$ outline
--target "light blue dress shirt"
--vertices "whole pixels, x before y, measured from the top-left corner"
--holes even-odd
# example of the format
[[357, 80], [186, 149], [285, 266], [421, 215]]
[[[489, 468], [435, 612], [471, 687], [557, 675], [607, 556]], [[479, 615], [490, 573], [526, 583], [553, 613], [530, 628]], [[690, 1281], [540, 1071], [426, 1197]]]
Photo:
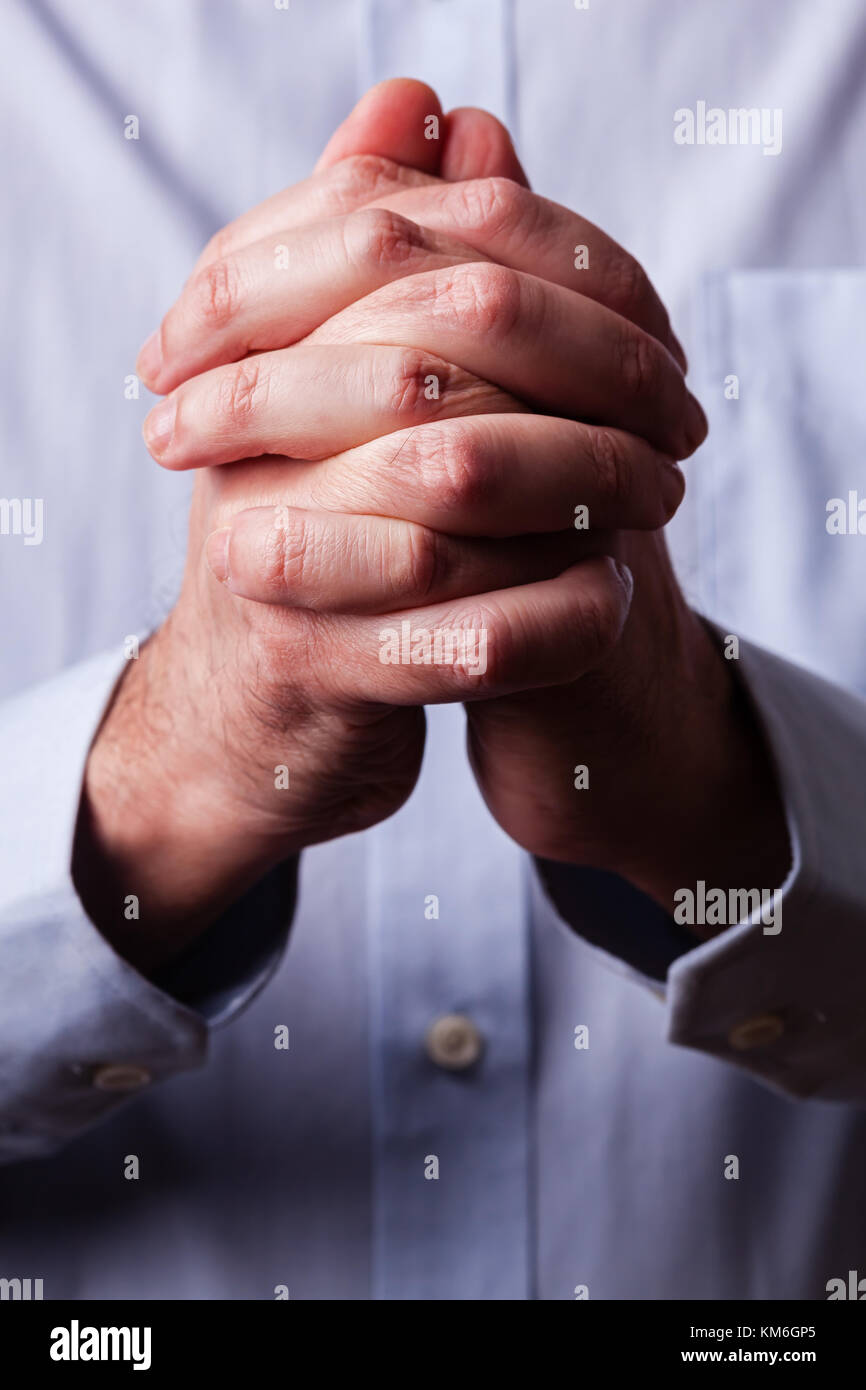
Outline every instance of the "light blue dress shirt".
[[[866, 918], [866, 536], [828, 534], [826, 502], [866, 488], [864, 197], [866, 15], [859, 0], [592, 1], [587, 10], [559, 0], [292, 0], [287, 11], [263, 1], [16, 0], [4, 17], [1, 168], [4, 187], [2, 497], [44, 502], [42, 544], [0, 533], [3, 650], [0, 767], [0, 1277], [43, 1278], [46, 1298], [318, 1299], [824, 1298], [828, 1279], [866, 1271], [866, 1017], [863, 1004]], [[582, 211], [639, 256], [671, 309], [713, 430], [688, 469], [689, 493], [670, 535], [688, 597], [742, 646], [738, 667], [768, 735], [786, 802], [793, 853], [778, 936], [749, 919], [687, 952], [657, 910], [625, 885], [590, 874], [539, 871], [487, 814], [466, 764], [460, 708], [431, 709], [424, 769], [410, 802], [384, 825], [304, 853], [296, 896], [292, 871], [264, 882], [173, 973], [149, 983], [117, 956], [84, 915], [68, 871], [86, 752], [123, 665], [125, 637], [150, 630], [173, 602], [183, 561], [189, 479], [157, 470], [139, 440], [147, 393], [135, 394], [134, 357], [212, 231], [279, 187], [304, 177], [336, 124], [371, 81], [406, 73], [432, 81], [446, 105], [485, 105], [510, 123], [534, 188]], [[699, 103], [783, 111], [783, 148], [675, 143], [674, 112]], [[482, 1051], [474, 1066], [449, 1070], [428, 1040], [431, 1024], [457, 1013]]]

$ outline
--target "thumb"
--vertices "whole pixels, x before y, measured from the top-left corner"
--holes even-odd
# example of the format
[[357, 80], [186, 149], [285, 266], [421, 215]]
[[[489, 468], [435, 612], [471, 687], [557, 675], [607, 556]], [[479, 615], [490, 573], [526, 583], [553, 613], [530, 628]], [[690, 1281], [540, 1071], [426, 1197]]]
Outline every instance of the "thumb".
[[[315, 167], [317, 172], [328, 168], [353, 154], [375, 154], [430, 174], [438, 174], [443, 142], [440, 138], [439, 124], [443, 118], [441, 105], [435, 92], [426, 84], [410, 78], [394, 78], [377, 84], [366, 93], [331, 138]], [[426, 119], [431, 116], [437, 117], [437, 126], [428, 127]], [[427, 138], [425, 127], [436, 130], [435, 138]]]
[[504, 125], [490, 113], [477, 108], [463, 107], [450, 112], [444, 119], [444, 145], [440, 173], [442, 178], [448, 181], [456, 181], [497, 176], [509, 178], [529, 188], [529, 182], [517, 156], [510, 136]]

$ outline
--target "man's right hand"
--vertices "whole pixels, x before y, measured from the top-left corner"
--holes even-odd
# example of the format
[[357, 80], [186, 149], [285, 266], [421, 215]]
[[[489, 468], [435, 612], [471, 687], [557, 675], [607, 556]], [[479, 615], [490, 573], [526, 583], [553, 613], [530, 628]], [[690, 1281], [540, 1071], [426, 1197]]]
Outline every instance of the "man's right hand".
[[[274, 480], [273, 466], [257, 462], [201, 471], [196, 478], [184, 588], [174, 611], [127, 669], [89, 755], [73, 860], [75, 885], [90, 917], [121, 955], [146, 973], [172, 958], [273, 867], [307, 845], [365, 828], [394, 812], [410, 793], [420, 769], [425, 725], [423, 708], [335, 699], [307, 642], [308, 627], [266, 604], [239, 604], [202, 561], [205, 540], [235, 512], [265, 500]], [[301, 225], [350, 212], [376, 196], [431, 182], [440, 165], [441, 143], [423, 141], [424, 118], [442, 112], [434, 94], [417, 83], [389, 83], [369, 94], [330, 143], [341, 161], [280, 197], [283, 220]], [[466, 379], [478, 409], [508, 409], [500, 392]], [[321, 277], [322, 302], [310, 305], [311, 327], [332, 314], [334, 284]], [[267, 203], [226, 229], [229, 235], [254, 235], [254, 218], [267, 213]], [[139, 897], [140, 920], [126, 921], [122, 904], [129, 893]], [[443, 253], [431, 252], [431, 264], [448, 264], [452, 250], [442, 238]], [[341, 582], [343, 556], [332, 555], [334, 582]], [[347, 284], [348, 302], [364, 290]], [[141, 374], [154, 384], [142, 354]]]

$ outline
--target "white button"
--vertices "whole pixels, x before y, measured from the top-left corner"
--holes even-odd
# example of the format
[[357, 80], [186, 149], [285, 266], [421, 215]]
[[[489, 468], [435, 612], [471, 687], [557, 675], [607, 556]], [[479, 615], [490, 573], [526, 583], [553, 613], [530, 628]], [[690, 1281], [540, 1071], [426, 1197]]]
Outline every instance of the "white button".
[[462, 1015], [452, 1014], [438, 1018], [429, 1028], [426, 1038], [427, 1055], [438, 1066], [451, 1070], [465, 1070], [474, 1065], [483, 1053], [484, 1043], [481, 1033], [470, 1019]]
[[92, 1077], [92, 1084], [99, 1089], [110, 1091], [128, 1091], [137, 1090], [150, 1082], [151, 1074], [147, 1069], [133, 1064], [106, 1064], [97, 1068]]
[[770, 1013], [756, 1016], [737, 1025], [730, 1031], [728, 1039], [730, 1045], [737, 1050], [745, 1050], [768, 1045], [778, 1040], [784, 1032], [784, 1022], [778, 1014]]

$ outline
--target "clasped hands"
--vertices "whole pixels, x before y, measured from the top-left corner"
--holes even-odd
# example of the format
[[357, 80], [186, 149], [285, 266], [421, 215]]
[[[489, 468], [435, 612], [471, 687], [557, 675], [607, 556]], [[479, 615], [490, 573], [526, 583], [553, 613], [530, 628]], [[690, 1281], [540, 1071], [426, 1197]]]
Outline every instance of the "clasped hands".
[[[685, 383], [686, 362], [662, 304], [638, 262], [583, 217], [530, 192], [506, 130], [488, 114], [467, 109], [445, 116], [429, 87], [402, 79], [373, 89], [332, 139], [312, 176], [242, 216], [215, 236], [137, 363], [142, 381], [163, 398], [145, 420], [145, 443], [163, 468], [196, 471], [184, 587], [176, 607], [122, 685], [91, 759], [92, 816], [103, 851], [130, 872], [144, 841], [164, 864], [162, 880], [143, 870], [158, 929], [141, 962], [163, 959], [272, 864], [307, 845], [366, 827], [394, 812], [413, 788], [422, 759], [425, 703], [465, 702], [470, 763], [492, 814], [518, 843], [537, 855], [618, 871], [664, 904], [693, 871], [730, 877], [784, 867], [787, 844], [770, 763], [747, 705], [710, 632], [682, 597], [660, 533], [685, 493], [680, 466], [706, 438], [706, 417]], [[486, 632], [485, 670], [460, 662], [382, 663], [379, 633], [408, 623], [410, 629]], [[136, 725], [147, 732], [136, 763], [144, 797], [113, 789], [110, 762]], [[121, 799], [130, 830], [107, 827], [108, 802]], [[440, 139], [426, 140], [430, 114], [439, 116]], [[575, 247], [588, 247], [588, 265], [575, 268]], [[575, 790], [574, 766], [588, 769], [583, 789]], [[276, 766], [289, 768], [289, 785], [276, 786]], [[206, 815], [207, 844], [195, 823]]]

